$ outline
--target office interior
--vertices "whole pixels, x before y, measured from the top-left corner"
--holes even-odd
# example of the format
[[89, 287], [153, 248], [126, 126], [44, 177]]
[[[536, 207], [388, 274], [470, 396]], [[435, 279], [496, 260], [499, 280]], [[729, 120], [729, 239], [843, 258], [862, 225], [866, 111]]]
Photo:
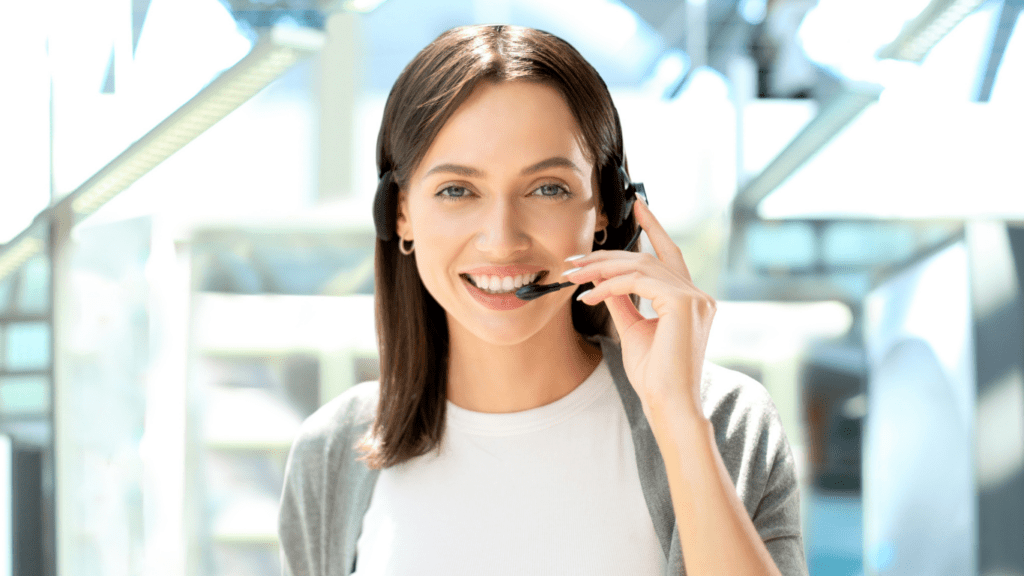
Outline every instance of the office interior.
[[621, 115], [631, 176], [645, 183], [654, 210], [683, 251], [696, 283], [719, 301], [707, 358], [751, 375], [771, 392], [799, 466], [806, 556], [813, 576], [898, 575], [1024, 576], [1024, 185], [1020, 170], [1024, 121], [1024, 37], [1019, 0], [338, 0], [45, 0], [7, 4], [2, 45], [7, 76], [0, 98], [0, 163], [0, 576], [279, 575], [276, 515], [287, 451], [304, 417], [351, 385], [378, 377], [373, 305], [374, 144], [387, 91], [405, 64], [440, 32], [463, 23], [512, 23], [551, 31], [575, 45], [606, 79]]

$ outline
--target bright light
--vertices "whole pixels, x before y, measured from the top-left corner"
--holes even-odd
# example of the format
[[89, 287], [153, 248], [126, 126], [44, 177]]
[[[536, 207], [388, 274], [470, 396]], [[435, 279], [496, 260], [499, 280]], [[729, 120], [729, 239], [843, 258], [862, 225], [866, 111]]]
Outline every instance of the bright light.
[[903, 44], [898, 53], [898, 57], [911, 61], [919, 61], [927, 54], [929, 50], [965, 18], [970, 13], [982, 4], [983, 0], [957, 0], [923, 30], [919, 31], [915, 37], [908, 43]]
[[658, 97], [668, 96], [668, 92], [678, 87], [690, 65], [689, 59], [683, 51], [676, 49], [670, 49], [664, 53], [655, 66], [650, 76], [644, 83], [644, 90]]
[[385, 0], [347, 0], [343, 5], [344, 10], [352, 12], [367, 13], [377, 8]]
[[760, 203], [757, 210], [763, 219], [792, 218], [973, 219], [1024, 219], [1024, 195], [1020, 194], [1019, 154], [1007, 143], [1024, 130], [1024, 116], [1016, 106], [960, 102], [905, 102], [895, 99], [887, 99], [870, 106], [847, 127]]
[[918, 15], [927, 4], [929, 0], [861, 0], [857, 2], [842, 0], [821, 0], [805, 17], [798, 32], [798, 36], [808, 57], [819, 64], [833, 69], [845, 77], [857, 80], [877, 82], [875, 75], [876, 52], [896, 38], [906, 22]]
[[742, 0], [738, 9], [742, 17], [751, 25], [758, 25], [763, 22], [767, 14], [767, 0]]
[[812, 342], [817, 340], [838, 338], [847, 334], [852, 326], [853, 318], [850, 308], [839, 301], [827, 301], [800, 303], [719, 301], [711, 334], [708, 342], [706, 355], [710, 358], [720, 358], [738, 356], [765, 359], [789, 357], [798, 352]]
[[609, 31], [607, 36], [611, 50], [616, 50], [626, 45], [636, 35], [638, 28], [638, 21], [632, 10], [618, 2], [596, 2], [588, 9], [579, 10], [584, 22], [583, 27], [591, 26], [595, 29]]
[[42, 252], [45, 246], [43, 241], [33, 237], [25, 237], [20, 240], [15, 240], [9, 245], [5, 245], [0, 253], [0, 281], [17, 270], [32, 257]]
[[660, 59], [654, 70], [653, 77], [657, 79], [670, 81], [679, 79], [686, 70], [689, 63], [685, 53], [679, 50], [670, 50]]
[[593, 48], [609, 53], [637, 50], [635, 44], [640, 25], [635, 12], [617, 0], [562, 0], [554, 3], [549, 0], [526, 0], [535, 10], [558, 22], [572, 23], [572, 28], [577, 29], [582, 36], [573, 42], [584, 54], [591, 48], [588, 43], [593, 41]]
[[84, 216], [92, 213], [156, 166], [168, 158], [265, 87], [299, 59], [319, 49], [323, 41], [323, 34], [317, 31], [287, 26], [277, 26], [241, 61], [218, 78], [75, 191], [72, 207], [75, 212]]

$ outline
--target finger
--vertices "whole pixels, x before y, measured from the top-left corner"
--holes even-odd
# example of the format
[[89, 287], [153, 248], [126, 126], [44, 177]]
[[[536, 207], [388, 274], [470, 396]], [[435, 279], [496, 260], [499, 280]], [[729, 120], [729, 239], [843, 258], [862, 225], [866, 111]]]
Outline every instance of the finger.
[[591, 306], [613, 296], [626, 296], [634, 294], [651, 301], [652, 306], [659, 317], [674, 311], [685, 314], [691, 313], [690, 306], [707, 302], [712, 308], [715, 302], [707, 295], [691, 285], [681, 285], [646, 276], [638, 272], [631, 272], [602, 281], [592, 289], [581, 294], [580, 300]]
[[645, 319], [627, 295], [620, 295], [606, 298], [604, 302], [608, 309], [613, 322], [619, 335], [625, 334], [635, 323]]
[[642, 198], [638, 197], [634, 205], [634, 213], [638, 223], [645, 231], [651, 244], [659, 258], [664, 261], [680, 267], [689, 279], [690, 275], [681, 251], [664, 228], [656, 218]]
[[685, 285], [692, 285], [691, 281], [685, 274], [685, 270], [673, 270], [653, 255], [646, 253], [618, 252], [610, 255], [602, 255], [589, 261], [581, 261], [584, 265], [569, 270], [563, 273], [563, 277], [575, 283], [598, 282], [624, 274], [634, 272], [640, 272], [648, 276], [662, 279], [670, 282], [674, 281]]

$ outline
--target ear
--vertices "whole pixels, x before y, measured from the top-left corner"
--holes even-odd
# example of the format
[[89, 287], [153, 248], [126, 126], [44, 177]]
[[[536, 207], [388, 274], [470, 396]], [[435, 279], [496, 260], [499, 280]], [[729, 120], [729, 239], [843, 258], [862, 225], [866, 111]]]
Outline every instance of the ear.
[[609, 220], [603, 209], [601, 209], [598, 214], [598, 215], [595, 227], [595, 233], [607, 228], [609, 224]]
[[398, 202], [396, 212], [396, 226], [398, 235], [400, 240], [413, 240], [412, 227], [408, 217], [408, 196], [403, 190], [399, 190], [398, 197]]

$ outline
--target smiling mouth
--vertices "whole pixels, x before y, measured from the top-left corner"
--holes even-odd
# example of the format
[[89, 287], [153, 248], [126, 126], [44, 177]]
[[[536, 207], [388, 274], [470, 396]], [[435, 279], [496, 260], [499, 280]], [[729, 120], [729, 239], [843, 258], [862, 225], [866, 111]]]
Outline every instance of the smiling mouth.
[[473, 276], [466, 274], [460, 274], [460, 276], [473, 286], [488, 294], [511, 294], [523, 286], [536, 284], [542, 279], [548, 275], [547, 270], [536, 274], [531, 274], [519, 275], [514, 277], [480, 276]]

